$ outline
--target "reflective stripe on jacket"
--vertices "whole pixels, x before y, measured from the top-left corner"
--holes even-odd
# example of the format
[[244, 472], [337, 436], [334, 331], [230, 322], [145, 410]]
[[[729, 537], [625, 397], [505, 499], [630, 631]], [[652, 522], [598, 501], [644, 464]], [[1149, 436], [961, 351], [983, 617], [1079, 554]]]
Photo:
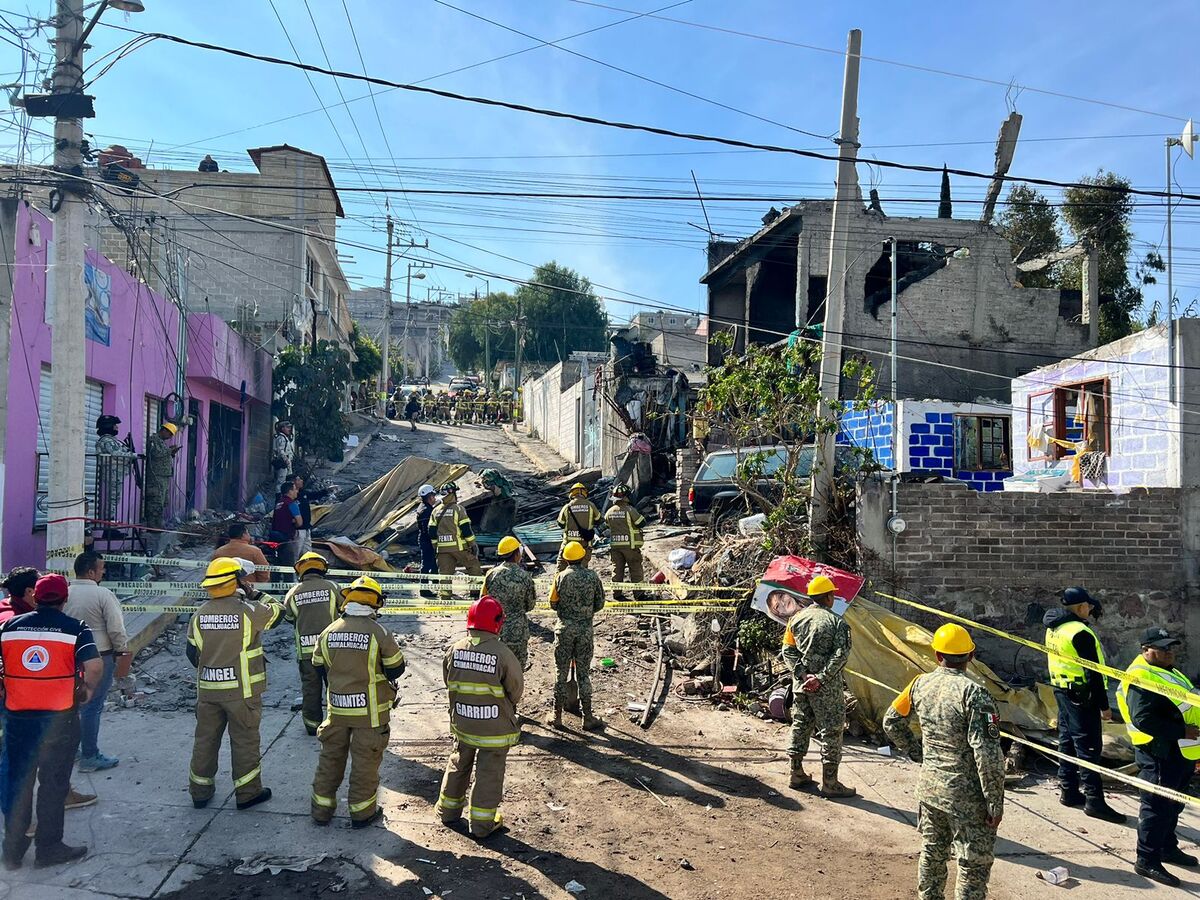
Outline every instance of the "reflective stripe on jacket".
[[5, 706], [9, 712], [32, 711], [65, 711], [73, 708], [76, 677], [76, 655], [77, 635], [59, 632], [13, 629], [0, 634], [0, 652], [4, 668]]
[[294, 624], [297, 654], [302, 658], [310, 658], [319, 636], [337, 618], [340, 595], [336, 585], [322, 577], [315, 576], [304, 578], [288, 592], [284, 602], [285, 617]]
[[[461, 505], [456, 503], [450, 506], [440, 505], [434, 514], [436, 525], [438, 550], [464, 550], [475, 541], [474, 535], [470, 533], [470, 521], [469, 517]], [[469, 536], [464, 537], [462, 531], [466, 524]]]
[[622, 549], [637, 549], [642, 546], [643, 540], [641, 526], [646, 519], [637, 509], [627, 502], [620, 502], [613, 505], [605, 514], [605, 523], [609, 529], [611, 546]]
[[376, 620], [368, 616], [342, 615], [324, 630], [319, 637], [312, 657], [313, 665], [324, 669], [326, 676], [327, 720], [346, 726], [379, 728], [388, 724], [396, 692], [384, 671], [404, 666], [404, 657], [392, 635]]
[[[1136, 674], [1155, 682], [1183, 688], [1189, 691], [1195, 690], [1192, 682], [1179, 670], [1167, 670], [1151, 665], [1140, 653], [1125, 671], [1130, 674]], [[1136, 728], [1132, 722], [1127, 697], [1129, 682], [1122, 681], [1116, 691], [1118, 707], [1126, 726], [1131, 743], [1135, 746], [1149, 744], [1155, 737]], [[1200, 726], [1200, 710], [1186, 701], [1174, 701], [1186, 725]], [[1200, 740], [1185, 737], [1178, 740], [1179, 750], [1186, 759], [1194, 761], [1200, 760]]]
[[[1087, 685], [1087, 671], [1076, 660], [1080, 658], [1073, 642], [1075, 636], [1082, 632], [1088, 632], [1096, 643], [1098, 663], [1105, 664], [1105, 657], [1102, 645], [1094, 630], [1085, 621], [1073, 620], [1046, 631], [1045, 644], [1053, 651], [1064, 656], [1048, 655], [1048, 663], [1051, 685], [1061, 688]], [[1107, 678], [1104, 678], [1104, 685], [1107, 690]]]
[[188, 628], [188, 643], [195, 647], [197, 653], [198, 697], [207, 700], [248, 699], [261, 695], [266, 686], [266, 675], [261, 638], [262, 632], [278, 624], [284, 612], [279, 603], [265, 594], [257, 601], [250, 601], [241, 590], [229, 597], [211, 599], [201, 605], [193, 616]]
[[471, 629], [467, 636], [454, 643], [447, 651], [443, 666], [445, 683], [447, 687], [451, 729], [455, 737], [464, 744], [481, 749], [506, 749], [516, 744], [521, 736], [516, 716], [516, 704], [520, 701], [524, 686], [522, 668], [513, 652], [492, 633]]
[[557, 522], [564, 531], [563, 538], [563, 545], [573, 540], [588, 544], [592, 538], [585, 538], [581, 531], [585, 530], [592, 531], [599, 517], [599, 512], [593, 503], [585, 498], [578, 498], [567, 502], [562, 508], [558, 517]]

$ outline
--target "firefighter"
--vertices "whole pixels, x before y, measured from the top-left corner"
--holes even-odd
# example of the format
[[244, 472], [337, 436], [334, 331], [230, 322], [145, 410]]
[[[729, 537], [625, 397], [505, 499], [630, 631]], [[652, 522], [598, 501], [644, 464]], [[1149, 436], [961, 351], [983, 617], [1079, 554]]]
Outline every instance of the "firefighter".
[[557, 560], [557, 570], [562, 572], [567, 566], [567, 561], [564, 557], [563, 551], [570, 542], [578, 542], [586, 552], [580, 565], [587, 567], [592, 555], [591, 545], [595, 535], [595, 528], [601, 517], [595, 505], [588, 499], [586, 485], [576, 482], [570, 488], [568, 502], [562, 507], [556, 522], [563, 530], [563, 536]]
[[228, 728], [237, 810], [244, 810], [271, 799], [272, 791], [262, 786], [259, 733], [266, 676], [261, 637], [263, 631], [275, 627], [283, 618], [283, 608], [272, 598], [260, 592], [243, 577], [243, 568], [237, 559], [222, 557], [209, 563], [202, 585], [210, 597], [194, 614], [188, 628], [186, 655], [198, 672], [195, 737], [188, 786], [195, 808], [205, 808], [214, 794], [219, 749], [224, 731]]
[[[436, 540], [438, 573], [442, 575], [453, 575], [461, 565], [470, 576], [482, 574], [475, 537], [470, 520], [465, 510], [457, 500], [457, 485], [451, 481], [441, 487], [441, 502], [435, 510], [429, 528], [430, 536]], [[443, 599], [449, 599], [451, 592], [450, 583], [446, 582], [442, 593]]]
[[[646, 520], [640, 511], [629, 502], [630, 490], [626, 485], [618, 484], [612, 490], [613, 503], [605, 513], [604, 521], [610, 535], [610, 555], [614, 569], [613, 582], [624, 582], [627, 568], [629, 581], [639, 584], [643, 579], [643, 562], [641, 548], [643, 541], [642, 526]], [[624, 592], [616, 591], [613, 598], [620, 600], [624, 599]]]
[[351, 826], [363, 829], [383, 815], [378, 803], [379, 768], [390, 737], [390, 714], [396, 694], [394, 683], [405, 671], [405, 659], [394, 638], [376, 618], [385, 598], [377, 580], [363, 575], [342, 591], [343, 605], [341, 615], [320, 634], [312, 655], [313, 666], [324, 672], [327, 684], [328, 712], [318, 731], [321, 751], [313, 783], [311, 814], [316, 824], [328, 825], [334, 814], [348, 756], [351, 764], [348, 797]]
[[474, 774], [469, 806], [469, 826], [472, 837], [485, 838], [502, 826], [500, 807], [507, 753], [520, 737], [516, 711], [524, 690], [522, 667], [512, 651], [497, 638], [506, 617], [500, 603], [486, 594], [471, 605], [467, 617], [468, 634], [448, 648], [443, 666], [454, 745], [443, 778], [436, 810], [444, 825], [457, 824], [467, 803], [467, 789]]
[[302, 690], [302, 718], [308, 735], [315, 735], [322, 719], [322, 674], [312, 663], [313, 651], [319, 636], [336, 618], [340, 599], [337, 586], [326, 578], [328, 563], [320, 553], [307, 552], [296, 562], [295, 568], [300, 580], [288, 593], [284, 602], [285, 618], [294, 624], [297, 660]]

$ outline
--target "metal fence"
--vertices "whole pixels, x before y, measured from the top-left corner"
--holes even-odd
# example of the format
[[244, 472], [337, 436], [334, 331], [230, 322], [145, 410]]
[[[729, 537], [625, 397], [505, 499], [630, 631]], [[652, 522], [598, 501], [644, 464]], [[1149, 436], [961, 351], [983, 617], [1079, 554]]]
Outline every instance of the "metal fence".
[[[125, 457], [88, 453], [85, 460], [86, 534], [90, 535], [96, 549], [114, 550], [147, 550], [146, 535], [141, 526], [144, 520], [142, 482], [144, 470], [144, 454]], [[48, 518], [49, 453], [40, 451], [37, 455], [37, 488], [34, 517], [34, 529], [45, 529]]]

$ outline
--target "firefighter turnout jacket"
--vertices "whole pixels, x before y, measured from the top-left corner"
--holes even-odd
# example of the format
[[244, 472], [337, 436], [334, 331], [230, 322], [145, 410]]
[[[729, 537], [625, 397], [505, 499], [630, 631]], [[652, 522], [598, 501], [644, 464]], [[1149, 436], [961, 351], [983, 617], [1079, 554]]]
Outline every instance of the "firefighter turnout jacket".
[[486, 631], [470, 629], [467, 636], [457, 641], [448, 649], [444, 661], [444, 680], [447, 687], [452, 733], [462, 744], [481, 749], [506, 749], [516, 744], [520, 734], [517, 722], [516, 707], [522, 697], [524, 686], [522, 667], [511, 649], [499, 640], [498, 636]]
[[301, 659], [311, 659], [318, 637], [337, 619], [340, 596], [337, 585], [314, 572], [311, 577], [307, 575], [289, 591], [284, 602], [285, 618], [294, 624], [297, 654]]
[[643, 543], [642, 527], [646, 519], [636, 507], [624, 500], [618, 500], [605, 512], [604, 521], [610, 532], [610, 543], [612, 547], [623, 549], [640, 549]]
[[462, 505], [457, 503], [449, 504], [442, 503], [435, 511], [433, 516], [437, 550], [442, 551], [461, 551], [469, 548], [476, 542], [469, 517]]
[[266, 684], [266, 669], [261, 642], [262, 632], [279, 624], [284, 612], [279, 603], [266, 594], [259, 593], [251, 600], [241, 588], [234, 593], [227, 597], [208, 599], [194, 614], [188, 628], [187, 655], [198, 671], [198, 699], [216, 701], [253, 698], [262, 694]]
[[345, 726], [379, 728], [387, 725], [396, 691], [391, 683], [405, 671], [405, 659], [393, 636], [372, 616], [347, 614], [338, 618], [319, 635], [312, 657], [313, 665], [324, 670], [327, 684], [327, 721]]
[[586, 547], [590, 546], [594, 538], [595, 527], [600, 518], [599, 512], [593, 503], [585, 497], [578, 497], [570, 500], [563, 506], [557, 519], [557, 523], [563, 530], [563, 546], [572, 541], [577, 541]]

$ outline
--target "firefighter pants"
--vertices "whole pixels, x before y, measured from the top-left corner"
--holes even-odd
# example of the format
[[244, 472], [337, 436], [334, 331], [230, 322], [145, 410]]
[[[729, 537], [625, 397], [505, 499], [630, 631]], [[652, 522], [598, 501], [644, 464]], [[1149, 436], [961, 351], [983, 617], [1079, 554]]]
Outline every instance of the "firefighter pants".
[[[562, 571], [566, 569], [568, 565], [567, 561], [563, 556], [564, 543], [561, 547], [557, 559], [557, 564], [556, 571]], [[580, 563], [583, 568], [588, 568], [592, 557], [592, 550], [590, 545], [585, 543], [585, 555]]]
[[613, 582], [620, 582], [626, 581], [625, 575], [628, 568], [628, 582], [640, 583], [643, 579], [643, 559], [640, 549], [636, 549], [612, 547], [609, 552], [613, 567]]
[[302, 691], [302, 717], [305, 727], [309, 734], [315, 734], [323, 719], [323, 698], [325, 682], [324, 670], [313, 665], [310, 657], [299, 657], [297, 661]]
[[[472, 550], [443, 549], [439, 547], [437, 554], [437, 570], [440, 575], [453, 575], [460, 566], [469, 574], [477, 576], [482, 574], [481, 566], [478, 558]], [[451, 582], [442, 582], [441, 596], [445, 599], [449, 599], [452, 593]]]
[[337, 807], [337, 792], [343, 780], [348, 757], [350, 761], [348, 800], [351, 821], [369, 820], [375, 813], [378, 806], [379, 770], [390, 738], [390, 728], [352, 727], [330, 721], [322, 723], [318, 733], [321, 749], [313, 785], [311, 815], [315, 821], [325, 823], [332, 819]]
[[4, 752], [7, 762], [5, 791], [5, 852], [15, 857], [22, 855], [28, 844], [25, 836], [33, 816], [36, 783], [37, 828], [35, 838], [38, 848], [48, 848], [61, 843], [63, 836], [64, 804], [70, 787], [71, 772], [80, 738], [80, 719], [75, 709], [63, 713], [27, 716], [9, 713], [5, 722]]
[[208, 700], [201, 696], [196, 705], [196, 726], [189, 782], [190, 794], [193, 800], [208, 800], [214, 796], [219, 749], [227, 727], [229, 734], [232, 773], [237, 803], [244, 803], [257, 797], [262, 791], [260, 760], [260, 725], [262, 706], [261, 698], [218, 700]]
[[499, 808], [503, 792], [503, 785], [508, 749], [488, 749], [476, 748], [456, 739], [443, 778], [436, 810], [444, 824], [452, 824], [458, 820], [467, 804], [467, 791], [474, 770], [474, 783], [471, 788], [468, 814], [471, 834], [476, 837], [485, 837], [499, 825]]

